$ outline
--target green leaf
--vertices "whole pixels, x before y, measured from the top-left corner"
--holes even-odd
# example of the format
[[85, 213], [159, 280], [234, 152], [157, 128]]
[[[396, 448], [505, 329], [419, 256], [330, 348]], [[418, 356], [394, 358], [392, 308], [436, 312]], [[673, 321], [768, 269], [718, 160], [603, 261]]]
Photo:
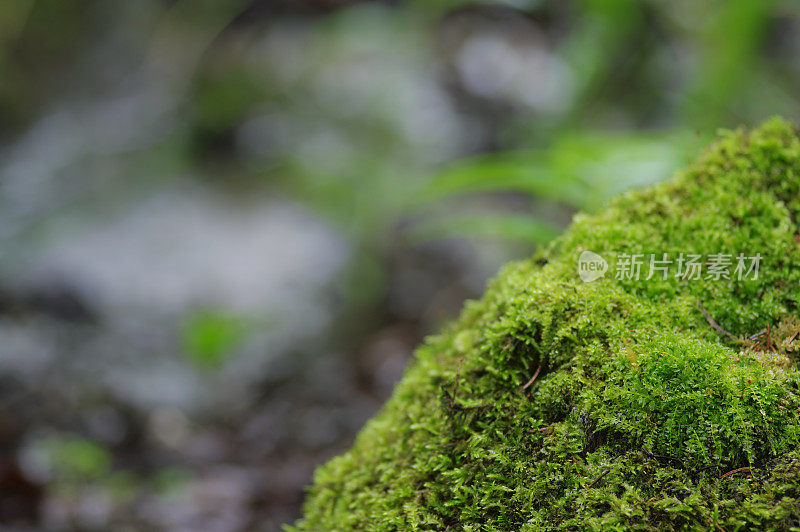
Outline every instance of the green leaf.
[[195, 313], [187, 317], [183, 325], [181, 334], [183, 350], [188, 359], [201, 369], [215, 369], [221, 367], [228, 358], [234, 353], [246, 336], [247, 328], [245, 321], [241, 318], [216, 311], [203, 310]]
[[454, 216], [422, 222], [412, 229], [409, 236], [412, 242], [421, 242], [447, 238], [472, 237], [497, 238], [534, 244], [543, 244], [548, 242], [560, 233], [560, 229], [548, 223], [536, 219], [529, 215], [476, 215]]
[[47, 461], [55, 476], [58, 480], [68, 482], [75, 482], [101, 478], [109, 472], [111, 467], [111, 458], [108, 451], [98, 443], [81, 437], [69, 435], [67, 436], [50, 438], [41, 442]]
[[486, 154], [462, 160], [435, 175], [420, 195], [421, 201], [428, 201], [456, 194], [495, 191], [521, 192], [533, 196], [561, 202], [578, 207], [586, 202], [588, 185], [573, 175], [555, 175], [552, 168], [541, 153], [519, 151]]

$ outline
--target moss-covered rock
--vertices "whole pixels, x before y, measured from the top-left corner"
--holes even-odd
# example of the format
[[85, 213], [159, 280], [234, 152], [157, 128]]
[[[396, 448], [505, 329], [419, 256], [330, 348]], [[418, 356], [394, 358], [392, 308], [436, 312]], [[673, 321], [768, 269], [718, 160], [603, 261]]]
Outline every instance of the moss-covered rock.
[[[796, 356], [800, 342], [800, 232], [800, 140], [794, 126], [775, 118], [753, 131], [726, 132], [698, 161], [663, 185], [622, 195], [598, 216], [578, 215], [569, 231], [536, 257], [507, 266], [491, 284], [481, 301], [469, 303], [456, 324], [424, 344], [383, 411], [367, 424], [351, 450], [318, 469], [298, 530], [526, 530], [787, 529], [800, 526], [800, 391]], [[603, 278], [583, 283], [577, 272], [577, 259], [585, 249], [603, 256], [611, 265]], [[702, 255], [700, 279], [676, 275], [681, 255]], [[738, 254], [762, 257], [758, 273], [736, 271]], [[644, 256], [639, 280], [622, 274], [624, 262], [637, 253]], [[676, 260], [665, 274], [657, 269], [648, 280], [651, 254], [660, 259]], [[728, 278], [713, 271], [719, 254], [730, 255]]]

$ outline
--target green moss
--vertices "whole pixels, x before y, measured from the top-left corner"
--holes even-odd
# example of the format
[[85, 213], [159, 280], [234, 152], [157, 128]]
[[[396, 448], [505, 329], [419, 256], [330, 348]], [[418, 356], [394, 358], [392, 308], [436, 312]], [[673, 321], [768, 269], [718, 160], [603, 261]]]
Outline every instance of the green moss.
[[[569, 231], [546, 250], [527, 261], [511, 264], [492, 282], [481, 301], [469, 303], [457, 323], [419, 348], [416, 358], [382, 412], [367, 424], [351, 450], [318, 469], [297, 530], [431, 530], [538, 530], [783, 529], [800, 526], [799, 380], [796, 357], [800, 288], [800, 250], [797, 218], [800, 211], [800, 139], [791, 124], [775, 119], [750, 132], [727, 132], [690, 167], [666, 184], [620, 196], [599, 216], [578, 215]], [[682, 254], [742, 253], [763, 256], [758, 278], [685, 280], [672, 275], [644, 280], [616, 280], [614, 264], [625, 254]], [[584, 250], [596, 251], [612, 264], [602, 279], [586, 284], [577, 277], [577, 256]], [[771, 331], [751, 340], [736, 341], [733, 337], [746, 338], [769, 327]], [[697, 304], [729, 335], [715, 330]]]

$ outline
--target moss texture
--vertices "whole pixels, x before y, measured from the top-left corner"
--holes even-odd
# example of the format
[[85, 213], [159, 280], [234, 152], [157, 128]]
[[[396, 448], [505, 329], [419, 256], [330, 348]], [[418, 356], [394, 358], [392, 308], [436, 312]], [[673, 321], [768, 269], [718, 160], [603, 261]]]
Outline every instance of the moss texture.
[[[536, 530], [789, 529], [800, 526], [800, 396], [797, 364], [800, 290], [800, 140], [794, 126], [775, 118], [755, 130], [726, 132], [689, 167], [666, 184], [621, 195], [601, 215], [578, 215], [567, 233], [534, 258], [506, 266], [480, 301], [468, 303], [457, 323], [419, 348], [414, 361], [383, 410], [365, 426], [351, 450], [318, 469], [307, 499], [304, 517], [293, 530]], [[758, 279], [722, 279], [684, 279], [671, 274], [644, 280], [616, 280], [614, 262], [627, 253], [676, 257], [680, 253], [723, 254], [762, 255]], [[602, 278], [586, 284], [577, 275], [577, 257], [586, 249], [608, 258], [611, 270]]]

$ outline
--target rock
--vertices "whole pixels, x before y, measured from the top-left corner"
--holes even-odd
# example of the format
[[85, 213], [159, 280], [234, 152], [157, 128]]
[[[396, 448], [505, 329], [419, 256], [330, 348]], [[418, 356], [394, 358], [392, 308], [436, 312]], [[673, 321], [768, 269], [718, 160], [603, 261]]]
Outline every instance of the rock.
[[[727, 132], [692, 164], [666, 184], [623, 194], [598, 215], [577, 215], [569, 231], [533, 258], [504, 267], [480, 301], [469, 303], [456, 323], [424, 344], [383, 410], [365, 426], [351, 450], [318, 469], [296, 530], [440, 530], [730, 529], [787, 529], [800, 523], [800, 457], [796, 449], [800, 432], [797, 360], [786, 363], [798, 334], [763, 341], [762, 337], [795, 322], [800, 296], [800, 246], [795, 238], [800, 204], [800, 140], [794, 126], [774, 118], [753, 131]], [[577, 260], [586, 249], [608, 261], [607, 272], [589, 283], [580, 279]], [[689, 261], [702, 270], [685, 275]]]

